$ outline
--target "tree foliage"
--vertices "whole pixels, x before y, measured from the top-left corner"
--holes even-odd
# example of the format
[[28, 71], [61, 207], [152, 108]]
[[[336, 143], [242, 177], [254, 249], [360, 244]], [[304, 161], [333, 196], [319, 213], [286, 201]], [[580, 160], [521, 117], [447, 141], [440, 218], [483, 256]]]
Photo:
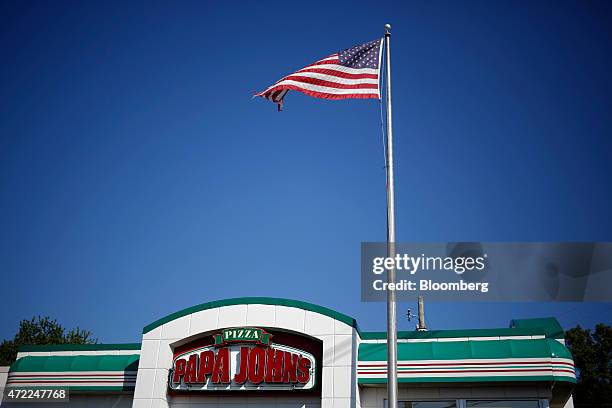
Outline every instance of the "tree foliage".
[[96, 344], [98, 339], [94, 339], [91, 332], [77, 327], [68, 331], [55, 320], [48, 317], [42, 317], [38, 316], [28, 320], [22, 320], [19, 324], [19, 329], [13, 340], [4, 340], [0, 345], [0, 366], [10, 365], [15, 361], [19, 347], [25, 345], [42, 345], [65, 344]]
[[596, 406], [612, 406], [612, 327], [601, 323], [596, 325], [594, 330], [584, 329], [579, 326], [566, 331], [566, 342], [573, 356], [578, 376], [578, 381], [574, 393], [574, 405], [578, 407]]

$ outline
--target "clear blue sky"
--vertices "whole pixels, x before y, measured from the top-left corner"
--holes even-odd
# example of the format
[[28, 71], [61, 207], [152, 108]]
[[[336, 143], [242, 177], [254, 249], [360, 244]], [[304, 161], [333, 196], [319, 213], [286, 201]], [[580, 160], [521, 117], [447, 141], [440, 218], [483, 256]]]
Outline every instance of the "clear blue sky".
[[[102, 342], [139, 341], [141, 327], [178, 309], [216, 299], [240, 296], [278, 296], [314, 302], [354, 316], [365, 330], [385, 329], [384, 305], [359, 302], [359, 242], [385, 240], [385, 188], [379, 105], [375, 100], [325, 101], [290, 92], [283, 113], [276, 113], [274, 104], [250, 97], [289, 72], [336, 51], [382, 36], [384, 22], [393, 24], [392, 50], [396, 169], [397, 238], [401, 241], [515, 241], [612, 240], [612, 3], [604, 1], [485, 1], [311, 2], [307, 5], [287, 2], [1, 2], [0, 8], [0, 338], [13, 337], [19, 320], [40, 314], [54, 316], [67, 326], [90, 328]], [[611, 304], [427, 304], [427, 317], [430, 328], [505, 327], [512, 318], [556, 315], [565, 327], [612, 321]], [[413, 305], [400, 304], [400, 317]], [[400, 330], [411, 326], [400, 318]]]

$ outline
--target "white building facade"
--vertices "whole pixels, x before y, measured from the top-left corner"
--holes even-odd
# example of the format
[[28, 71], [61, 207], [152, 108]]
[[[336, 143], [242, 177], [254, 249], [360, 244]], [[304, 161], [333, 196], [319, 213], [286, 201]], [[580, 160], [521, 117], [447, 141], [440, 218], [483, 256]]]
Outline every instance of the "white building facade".
[[[32, 387], [68, 389], [70, 394], [69, 406], [95, 407], [176, 408], [198, 407], [375, 408], [386, 408], [386, 336], [384, 332], [365, 332], [360, 330], [354, 318], [324, 307], [300, 301], [272, 298], [236, 298], [206, 303], [176, 312], [144, 327], [141, 343], [125, 344], [30, 346], [20, 349], [17, 361], [8, 369], [0, 370], [0, 388], [5, 381], [7, 390]], [[468, 407], [491, 408], [499, 407], [542, 408], [567, 406], [576, 379], [573, 360], [563, 341], [563, 330], [554, 318], [514, 320], [510, 328], [451, 330], [398, 333], [398, 384], [401, 407], [419, 408]], [[14, 406], [5, 400], [1, 406]]]

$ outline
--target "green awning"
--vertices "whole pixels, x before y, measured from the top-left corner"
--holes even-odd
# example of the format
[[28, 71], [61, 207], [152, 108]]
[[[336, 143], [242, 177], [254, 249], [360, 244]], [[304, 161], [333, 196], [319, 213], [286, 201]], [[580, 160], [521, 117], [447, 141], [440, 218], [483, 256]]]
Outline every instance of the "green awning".
[[135, 388], [139, 359], [139, 355], [90, 355], [60, 356], [55, 355], [51, 356], [26, 356], [19, 359], [10, 367], [6, 387], [46, 387], [65, 388], [76, 391], [87, 392], [91, 391], [100, 392], [132, 392]]
[[[483, 359], [556, 357], [570, 359], [572, 358], [568, 349], [556, 340], [548, 339], [533, 339], [529, 340], [507, 340], [455, 341], [447, 342], [441, 341], [398, 343], [398, 360], [443, 360], [466, 359]], [[386, 361], [387, 351], [386, 343], [379, 344], [363, 343], [359, 346], [358, 361]]]
[[10, 368], [9, 372], [69, 372], [73, 371], [77, 372], [90, 371], [138, 371], [139, 355], [78, 355], [76, 356], [28, 356], [18, 359]]
[[546, 337], [558, 339], [563, 339], [565, 334], [564, 330], [556, 319], [552, 317], [545, 318], [516, 319], [514, 319], [510, 322], [511, 329], [518, 329], [522, 330], [537, 329], [542, 330], [546, 335]]
[[[560, 381], [576, 383], [575, 370], [571, 355], [564, 345], [553, 339], [543, 339], [503, 340], [435, 341], [419, 342], [402, 342], [397, 344], [398, 358], [397, 372], [399, 383], [407, 383], [485, 382], [504, 381]], [[387, 343], [360, 343], [358, 354], [357, 376], [359, 384], [384, 384], [387, 380]]]

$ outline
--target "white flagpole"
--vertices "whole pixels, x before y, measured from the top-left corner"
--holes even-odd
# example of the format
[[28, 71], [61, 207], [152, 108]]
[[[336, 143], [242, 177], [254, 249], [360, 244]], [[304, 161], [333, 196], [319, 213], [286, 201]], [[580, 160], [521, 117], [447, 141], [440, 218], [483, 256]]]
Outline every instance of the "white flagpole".
[[[386, 152], [387, 160], [387, 243], [388, 247], [387, 252], [388, 257], [395, 258], [395, 229], [394, 206], [394, 188], [393, 155], [392, 113], [391, 92], [391, 72], [390, 49], [390, 24], [385, 24], [385, 33], [386, 71], [386, 111], [387, 133], [387, 150]], [[397, 338], [396, 315], [396, 296], [395, 291], [387, 291], [387, 344], [388, 348], [387, 357], [387, 372], [388, 408], [397, 408], [398, 404], [397, 359]], [[395, 282], [395, 267], [388, 270], [388, 282]]]

